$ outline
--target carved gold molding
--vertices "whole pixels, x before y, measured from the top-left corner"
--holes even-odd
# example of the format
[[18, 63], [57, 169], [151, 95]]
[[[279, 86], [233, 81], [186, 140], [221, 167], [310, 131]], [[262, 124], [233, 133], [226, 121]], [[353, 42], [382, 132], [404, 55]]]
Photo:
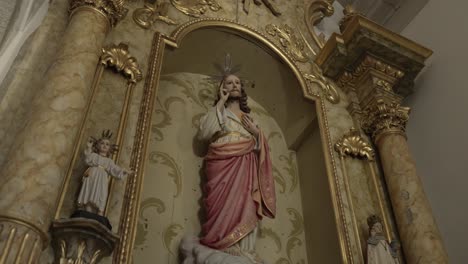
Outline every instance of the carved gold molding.
[[[324, 48], [325, 40], [323, 36], [319, 36], [315, 31], [314, 27], [321, 22], [323, 18], [332, 16], [334, 12], [333, 0], [317, 0], [315, 1], [311, 1], [306, 8], [305, 17], [305, 22], [309, 32], [311, 35], [316, 45], [320, 49]], [[317, 52], [319, 51], [314, 51]]]
[[81, 7], [85, 7], [92, 8], [107, 17], [111, 26], [114, 26], [121, 20], [125, 17], [128, 11], [124, 6], [125, 0], [71, 0], [69, 9], [72, 14]]
[[295, 60], [301, 62], [307, 62], [310, 58], [309, 54], [305, 50], [305, 42], [302, 38], [298, 38], [295, 34], [293, 29], [289, 26], [285, 24], [281, 27], [274, 24], [268, 24], [265, 28], [266, 32], [270, 35], [278, 38], [280, 44], [283, 48], [285, 52], [289, 55]]
[[53, 242], [57, 263], [92, 264], [98, 263], [102, 258], [111, 254], [119, 238], [100, 223], [94, 220], [83, 218], [73, 218], [69, 219], [64, 219], [53, 221], [51, 228], [51, 232], [53, 235]]
[[339, 102], [340, 98], [339, 94], [335, 88], [333, 83], [325, 77], [323, 75], [320, 68], [314, 63], [312, 63], [312, 73], [308, 73], [304, 74], [304, 78], [310, 83], [314, 83], [318, 85], [321, 89], [327, 100], [335, 104]]
[[[382, 61], [371, 56], [367, 55], [355, 69], [354, 72], [344, 71], [338, 79], [337, 82], [339, 86], [346, 90], [349, 90], [349, 87], [354, 87], [357, 80], [372, 69], [377, 71], [389, 77], [393, 78], [397, 80], [402, 78], [405, 74], [404, 72]], [[379, 85], [390, 92], [393, 85], [389, 82], [382, 79], [375, 79], [375, 84]]]
[[137, 59], [131, 56], [128, 50], [128, 45], [121, 43], [117, 45], [113, 44], [102, 49], [102, 55], [100, 58], [100, 63], [107, 67], [111, 67], [120, 73], [132, 83], [136, 83], [142, 79], [142, 73], [137, 61]]
[[220, 10], [222, 8], [221, 7], [216, 0], [197, 0], [196, 4], [191, 3], [187, 3], [186, 4], [187, 0], [171, 0], [172, 5], [177, 9], [188, 16], [197, 17], [197, 18], [204, 14], [208, 9], [215, 12]]
[[406, 124], [409, 119], [410, 107], [403, 107], [399, 104], [395, 102], [386, 102], [382, 99], [378, 99], [376, 102], [368, 106], [363, 112], [361, 122], [362, 127], [366, 133], [371, 135], [375, 142], [377, 142], [380, 136], [390, 133], [396, 133], [405, 136], [405, 130]]
[[263, 3], [274, 16], [280, 16], [281, 14], [271, 1], [272, 0], [242, 0], [243, 4], [243, 9], [246, 14], [248, 14], [250, 10], [251, 2], [253, 1], [255, 5], [259, 6]]
[[168, 8], [170, 4], [166, 2], [162, 3], [153, 3], [155, 4], [145, 3], [144, 7], [135, 9], [133, 13], [133, 19], [137, 25], [145, 29], [149, 28], [157, 21], [161, 21], [167, 24], [171, 25], [175, 25], [179, 24], [167, 16], [168, 12]]
[[361, 136], [359, 131], [353, 128], [349, 132], [345, 133], [339, 141], [335, 143], [335, 150], [342, 156], [349, 156], [353, 158], [363, 159], [371, 161], [374, 160], [375, 153], [373, 149], [370, 144], [365, 141]]

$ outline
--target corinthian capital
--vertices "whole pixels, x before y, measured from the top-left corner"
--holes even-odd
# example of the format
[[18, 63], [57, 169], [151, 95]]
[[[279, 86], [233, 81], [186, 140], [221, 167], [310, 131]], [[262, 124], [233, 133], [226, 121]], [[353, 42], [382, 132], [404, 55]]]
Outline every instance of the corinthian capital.
[[410, 108], [401, 106], [397, 103], [393, 102], [386, 102], [382, 99], [378, 99], [375, 103], [370, 104], [363, 112], [361, 123], [363, 130], [371, 136], [376, 143], [380, 137], [385, 134], [390, 133], [396, 133], [401, 135], [406, 136], [405, 131], [406, 124], [409, 118]]
[[76, 10], [82, 7], [86, 7], [91, 8], [99, 12], [108, 18], [109, 22], [111, 26], [115, 26], [119, 21], [123, 19], [128, 11], [124, 6], [125, 0], [71, 0], [69, 9], [72, 15]]

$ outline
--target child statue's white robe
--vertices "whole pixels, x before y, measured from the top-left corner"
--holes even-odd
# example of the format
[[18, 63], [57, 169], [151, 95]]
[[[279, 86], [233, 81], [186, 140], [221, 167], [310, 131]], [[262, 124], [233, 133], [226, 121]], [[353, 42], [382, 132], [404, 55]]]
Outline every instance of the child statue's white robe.
[[89, 167], [84, 174], [82, 186], [78, 198], [78, 205], [81, 206], [91, 205], [101, 212], [103, 212], [105, 208], [108, 194], [109, 178], [111, 175], [121, 180], [125, 175], [125, 171], [120, 167], [116, 165], [112, 159], [105, 157], [86, 149], [85, 152], [85, 162]]
[[367, 246], [367, 264], [399, 264], [399, 261], [397, 257], [395, 252], [387, 241], [382, 237], [376, 237], [369, 239]]

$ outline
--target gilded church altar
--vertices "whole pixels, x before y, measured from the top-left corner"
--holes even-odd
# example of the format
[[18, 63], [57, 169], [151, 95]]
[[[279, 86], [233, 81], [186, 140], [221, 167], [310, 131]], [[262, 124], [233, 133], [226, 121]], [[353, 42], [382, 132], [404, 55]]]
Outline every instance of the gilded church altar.
[[[0, 126], [0, 130], [10, 144], [3, 143], [0, 182], [0, 263], [180, 263], [179, 244], [185, 234], [199, 235], [204, 218], [202, 205], [204, 173], [202, 167], [206, 147], [196, 142], [195, 137], [203, 114], [213, 106], [219, 84], [211, 78], [217, 74], [214, 64], [224, 60], [227, 52], [235, 64], [239, 64], [253, 118], [262, 128], [269, 145], [276, 196], [277, 214], [275, 220], [263, 220], [258, 228], [256, 251], [268, 263], [366, 263], [374, 224], [380, 223], [382, 243], [396, 242], [401, 245], [393, 257], [396, 263], [448, 263], [448, 258], [408, 147], [405, 131], [410, 109], [401, 105], [432, 51], [382, 27], [348, 8], [336, 26], [340, 32], [322, 32], [317, 26], [335, 13], [332, 0], [303, 1], [244, 0], [240, 1], [206, 0], [127, 1], [123, 0], [63, 0], [52, 2], [43, 26], [55, 25], [61, 33], [52, 42], [61, 43], [56, 53], [41, 62], [49, 65], [33, 96], [28, 100], [24, 128]], [[109, 161], [128, 169], [123, 180], [110, 179], [102, 212], [95, 220], [76, 215], [76, 202], [86, 168], [82, 154], [88, 139], [100, 134], [104, 129], [114, 132], [101, 135], [119, 146], [119, 150], [108, 156]], [[16, 90], [25, 94], [32, 83], [26, 82]], [[24, 78], [18, 74], [11, 78]]]

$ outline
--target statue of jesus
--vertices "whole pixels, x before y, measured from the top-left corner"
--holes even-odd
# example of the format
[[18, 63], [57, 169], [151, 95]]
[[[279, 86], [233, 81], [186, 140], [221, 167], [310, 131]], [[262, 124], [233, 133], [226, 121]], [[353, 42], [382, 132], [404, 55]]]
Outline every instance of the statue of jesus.
[[202, 117], [198, 136], [200, 140], [210, 141], [208, 152], [205, 158], [205, 172], [207, 181], [204, 187], [204, 208], [206, 215], [206, 221], [202, 226], [203, 236], [200, 240], [201, 245], [236, 256], [247, 257], [252, 263], [262, 263], [255, 252], [255, 244], [258, 222], [265, 216], [274, 219], [276, 211], [276, 202], [274, 181], [272, 177], [268, 143], [261, 130], [249, 115], [250, 111], [247, 102], [247, 95], [240, 79], [235, 75], [230, 74], [224, 77], [219, 88], [218, 97], [214, 106]]

